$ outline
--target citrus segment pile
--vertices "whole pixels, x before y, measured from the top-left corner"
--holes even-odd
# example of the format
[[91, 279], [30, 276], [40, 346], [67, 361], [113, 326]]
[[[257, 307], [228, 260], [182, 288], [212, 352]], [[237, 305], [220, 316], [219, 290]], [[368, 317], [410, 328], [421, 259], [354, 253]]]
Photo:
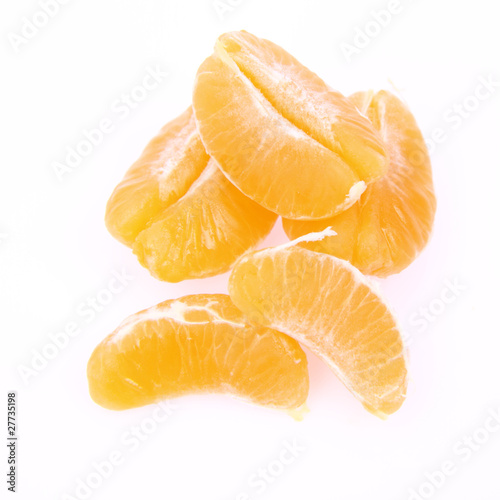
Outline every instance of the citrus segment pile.
[[299, 408], [306, 400], [308, 389], [307, 361], [304, 353], [296, 341], [283, 334], [264, 327], [249, 325], [242, 314], [232, 303], [226, 294], [205, 294], [189, 296], [166, 301], [129, 317], [96, 347], [89, 361], [87, 370], [90, 393], [95, 402], [108, 409], [121, 410], [153, 403], [164, 398], [171, 398], [194, 393], [227, 393], [258, 404], [274, 408], [291, 410]]
[[366, 409], [380, 417], [384, 417], [396, 411], [404, 401], [407, 382], [407, 370], [402, 340], [393, 316], [382, 299], [360, 272], [344, 260], [293, 245], [285, 245], [254, 252], [242, 257], [233, 269], [229, 281], [229, 293], [234, 304], [252, 321], [285, 333], [298, 340], [325, 361], [354, 395], [362, 402]]
[[411, 263], [427, 243], [432, 229], [436, 206], [430, 161], [422, 135], [413, 116], [405, 104], [390, 92], [382, 91], [377, 93], [359, 92], [349, 98], [371, 121], [378, 129], [385, 142], [389, 156], [389, 167], [385, 176], [368, 186], [358, 202], [348, 209], [335, 217], [319, 221], [305, 221], [283, 220], [284, 230], [291, 239], [329, 227], [333, 228], [337, 234], [318, 241], [303, 243], [306, 248], [331, 254], [349, 261], [364, 273], [384, 277], [401, 271]]
[[229, 179], [245, 194], [266, 208], [282, 216], [297, 219], [317, 219], [332, 216], [349, 207], [359, 198], [366, 185], [384, 175], [387, 165], [386, 151], [382, 139], [371, 123], [344, 96], [330, 88], [317, 76], [280, 47], [268, 41], [242, 31], [225, 34], [217, 41], [214, 54], [203, 63], [198, 71], [193, 94], [193, 105], [200, 134], [206, 149]]
[[[302, 408], [308, 392], [307, 361], [299, 342], [323, 359], [367, 410], [383, 419], [398, 410], [405, 400], [408, 376], [405, 348], [394, 316], [367, 275], [388, 276], [406, 268], [429, 241], [436, 208], [430, 161], [422, 133], [407, 106], [389, 92], [359, 92], [346, 98], [276, 44], [242, 31], [223, 34], [216, 42], [214, 53], [203, 62], [196, 75], [192, 106], [160, 131], [115, 189], [106, 207], [106, 224], [111, 234], [130, 248], [155, 278], [171, 282], [211, 276], [230, 270], [229, 295], [193, 295], [167, 301], [129, 317], [94, 350], [87, 366], [90, 394], [99, 405], [118, 410], [150, 404], [162, 399], [197, 393], [228, 393], [258, 404], [291, 411]], [[284, 229], [291, 242], [256, 252], [255, 248], [271, 230], [278, 216], [282, 216]]]
[[131, 247], [142, 265], [146, 267], [154, 277], [166, 281], [175, 282], [190, 278], [199, 278], [227, 271], [238, 257], [261, 241], [271, 231], [277, 216], [245, 196], [227, 180], [204, 149], [197, 132], [191, 107], [179, 117], [165, 126], [157, 137], [152, 140], [136, 163], [130, 168], [122, 182], [116, 187], [107, 205], [106, 222], [109, 231], [118, 239]]

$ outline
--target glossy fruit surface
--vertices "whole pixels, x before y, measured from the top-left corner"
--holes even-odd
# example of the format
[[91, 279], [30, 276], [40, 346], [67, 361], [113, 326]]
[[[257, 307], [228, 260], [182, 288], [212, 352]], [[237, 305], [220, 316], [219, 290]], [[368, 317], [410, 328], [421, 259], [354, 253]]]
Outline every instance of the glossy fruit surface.
[[215, 275], [227, 271], [239, 256], [259, 243], [271, 230], [277, 217], [245, 196], [228, 181], [205, 151], [199, 137], [191, 107], [186, 112], [165, 126], [157, 137], [150, 142], [138, 160], [128, 171], [109, 199], [106, 211], [106, 225], [111, 234], [121, 242], [131, 247], [141, 263], [155, 278], [172, 282]]
[[371, 283], [357, 270], [347, 262], [335, 257], [302, 248], [292, 242], [281, 246], [262, 250], [243, 256], [231, 271], [229, 286], [230, 296], [235, 305], [252, 321], [282, 332], [296, 339], [324, 360], [352, 393], [359, 399], [367, 410], [383, 418], [397, 410], [404, 401], [407, 382], [407, 370], [403, 344], [395, 319], [384, 302]]
[[320, 240], [301, 244], [309, 249], [330, 254], [349, 261], [365, 274], [383, 277], [399, 272], [411, 264], [430, 238], [436, 207], [430, 160], [423, 137], [413, 116], [405, 104], [389, 92], [381, 91], [375, 94], [371, 92], [359, 92], [349, 98], [372, 122], [380, 132], [385, 141], [390, 160], [386, 175], [370, 185], [353, 206], [335, 217], [319, 221], [305, 221], [283, 220], [283, 228], [291, 240], [308, 233], [320, 231], [330, 226], [337, 234]]
[[317, 219], [332, 216], [344, 210], [358, 200], [366, 185], [383, 175], [387, 167], [387, 157], [382, 139], [368, 119], [358, 112], [352, 102], [326, 85], [324, 81], [276, 44], [241, 31], [224, 34], [217, 41], [214, 53], [201, 66], [197, 75], [193, 97], [193, 105], [200, 134], [206, 148], [228, 178], [246, 195], [273, 212], [294, 219]]
[[227, 393], [254, 403], [275, 408], [293, 410], [301, 406], [306, 401], [308, 390], [308, 376], [306, 356], [296, 341], [285, 335], [265, 327], [251, 326], [227, 295], [217, 294], [193, 295], [166, 301], [129, 317], [96, 347], [88, 363], [87, 371], [90, 394], [94, 401], [105, 408], [120, 410], [150, 404], [165, 398], [171, 398], [194, 393]]

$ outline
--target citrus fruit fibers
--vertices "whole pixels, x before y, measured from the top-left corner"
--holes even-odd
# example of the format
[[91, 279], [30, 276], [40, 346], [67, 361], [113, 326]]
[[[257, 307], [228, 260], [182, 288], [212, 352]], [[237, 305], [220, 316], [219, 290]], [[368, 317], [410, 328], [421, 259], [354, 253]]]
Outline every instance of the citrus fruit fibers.
[[[370, 283], [359, 271], [347, 262], [338, 258], [299, 247], [293, 242], [284, 245], [251, 253], [241, 257], [231, 272], [229, 283], [229, 291], [232, 301], [251, 321], [282, 332], [296, 339], [324, 360], [345, 385], [362, 403], [367, 410], [382, 418], [396, 411], [404, 401], [407, 383], [407, 371], [403, 343], [394, 318], [383, 300]], [[312, 236], [321, 237], [329, 234], [329, 230]]]
[[96, 347], [89, 360], [87, 370], [90, 395], [95, 402], [108, 409], [121, 410], [154, 403], [162, 399], [197, 393], [226, 393], [257, 404], [279, 409], [292, 410], [301, 407], [307, 398], [308, 388], [307, 360], [297, 341], [281, 333], [265, 327], [250, 325], [226, 294], [205, 294], [188, 296], [166, 301], [129, 317]]
[[193, 106], [201, 138], [208, 153], [214, 158], [225, 175], [245, 194], [269, 210], [292, 219], [318, 219], [330, 217], [344, 210], [358, 200], [366, 185], [382, 176], [387, 168], [386, 150], [380, 135], [368, 119], [359, 112], [352, 102], [326, 85], [324, 81], [279, 46], [244, 31], [226, 33], [218, 39], [213, 55], [203, 62], [197, 74], [193, 96]]
[[365, 274], [383, 277], [399, 272], [410, 265], [427, 243], [431, 233], [436, 207], [430, 160], [424, 140], [414, 117], [406, 105], [388, 91], [374, 92], [358, 92], [349, 98], [372, 122], [384, 139], [389, 156], [389, 167], [385, 176], [369, 185], [358, 202], [348, 209], [335, 217], [319, 221], [307, 221], [283, 220], [283, 228], [291, 240], [308, 233], [320, 231], [329, 226], [337, 233], [318, 241], [303, 242], [303, 246], [312, 250], [328, 253], [349, 261]]
[[191, 107], [185, 113], [163, 127], [159, 135], [153, 139], [116, 188], [108, 201], [105, 219], [107, 228], [114, 237], [132, 248], [139, 261], [156, 278], [171, 282], [177, 282], [185, 279], [207, 277], [227, 271], [239, 256], [259, 243], [271, 230], [277, 217], [244, 195], [229, 182], [206, 152], [200, 140]]

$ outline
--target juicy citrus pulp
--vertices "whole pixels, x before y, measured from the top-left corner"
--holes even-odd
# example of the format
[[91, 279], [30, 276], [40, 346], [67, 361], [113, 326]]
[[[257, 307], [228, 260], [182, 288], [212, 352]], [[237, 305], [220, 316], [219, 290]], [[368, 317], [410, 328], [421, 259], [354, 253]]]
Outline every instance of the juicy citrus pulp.
[[305, 402], [308, 390], [307, 360], [298, 343], [289, 337], [265, 327], [249, 325], [242, 314], [232, 303], [227, 295], [217, 294], [188, 296], [166, 301], [129, 317], [96, 347], [89, 361], [87, 370], [90, 393], [94, 401], [105, 408], [120, 410], [150, 404], [162, 399], [197, 393], [227, 393], [261, 405], [282, 409], [297, 409]]
[[358, 92], [349, 98], [372, 122], [384, 138], [390, 161], [388, 170], [385, 176], [371, 184], [352, 207], [332, 218], [316, 221], [283, 220], [283, 228], [291, 240], [308, 233], [320, 231], [329, 226], [338, 234], [317, 241], [306, 242], [301, 245], [315, 251], [323, 252], [348, 260], [364, 273], [384, 277], [401, 271], [411, 263], [426, 244], [430, 236], [436, 208], [430, 161], [425, 143], [414, 117], [408, 109], [397, 97], [386, 91], [375, 92]]
[[186, 112], [165, 126], [157, 137], [150, 142], [139, 159], [129, 170], [108, 201], [106, 212], [106, 224], [111, 234], [127, 245], [132, 247], [140, 262], [158, 279], [174, 282], [189, 278], [210, 276], [227, 271], [238, 257], [261, 241], [273, 227], [276, 216], [245, 196], [226, 179], [205, 151], [199, 137], [191, 107]]
[[271, 42], [242, 31], [222, 35], [217, 42], [214, 54], [201, 65], [197, 75], [193, 97], [193, 105], [201, 138], [207, 150], [230, 180], [245, 194], [266, 208], [280, 215], [295, 219], [316, 219], [332, 216], [349, 207], [358, 199], [367, 184], [382, 176], [387, 166], [385, 147], [378, 133], [368, 119], [360, 114], [352, 102], [330, 88], [317, 76], [280, 47]]
[[398, 409], [404, 401], [407, 381], [407, 370], [402, 340], [394, 318], [383, 301], [365, 277], [347, 262], [332, 256], [301, 248], [292, 242], [284, 245], [247, 254], [238, 261], [231, 273], [229, 283], [230, 296], [235, 305], [252, 321], [277, 330], [293, 337], [323, 359], [369, 411], [384, 418]]

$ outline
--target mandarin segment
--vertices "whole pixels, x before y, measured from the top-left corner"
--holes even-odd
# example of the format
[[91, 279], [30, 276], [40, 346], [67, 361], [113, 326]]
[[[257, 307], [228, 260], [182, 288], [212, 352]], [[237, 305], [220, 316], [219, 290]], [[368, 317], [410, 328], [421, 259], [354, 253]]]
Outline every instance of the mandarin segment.
[[229, 282], [229, 293], [234, 304], [252, 321], [282, 332], [296, 339], [324, 360], [345, 385], [362, 403], [367, 410], [382, 418], [396, 411], [404, 401], [407, 382], [407, 370], [403, 343], [394, 318], [385, 303], [364, 276], [346, 261], [300, 247], [292, 243], [251, 253], [242, 257], [233, 269]]
[[134, 243], [133, 250], [141, 264], [150, 270], [151, 274], [159, 279], [174, 282], [189, 278], [197, 278], [214, 275], [226, 271], [245, 252], [261, 241], [271, 230], [277, 217], [245, 196], [227, 180], [217, 167], [213, 160], [209, 160], [206, 168], [184, 197], [171, 207], [158, 215], [145, 230], [141, 232]]
[[201, 174], [207, 165], [209, 158], [198, 135], [191, 107], [178, 117], [165, 125], [157, 136], [151, 140], [139, 158], [129, 169], [122, 180], [114, 190], [107, 204], [105, 220], [109, 232], [117, 239], [128, 246], [132, 246], [138, 235], [165, 206], [171, 205], [185, 194], [191, 185]]
[[159, 135], [151, 141], [139, 159], [129, 170], [122, 181], [115, 189], [107, 205], [105, 221], [110, 233], [117, 239], [131, 247], [141, 263], [158, 279], [172, 282], [214, 275], [227, 271], [239, 256], [259, 243], [271, 231], [277, 216], [245, 196], [226, 179], [206, 152], [199, 137], [191, 107], [185, 113], [165, 126]]
[[399, 272], [408, 266], [425, 246], [430, 238], [436, 207], [430, 161], [423, 137], [411, 112], [397, 97], [386, 91], [376, 93], [358, 92], [349, 98], [372, 122], [380, 132], [386, 143], [390, 160], [388, 172], [384, 177], [371, 184], [352, 207], [335, 217], [318, 221], [283, 220], [283, 228], [290, 239], [331, 227], [337, 234], [318, 241], [305, 242], [301, 245], [315, 251], [324, 252], [348, 260], [364, 273], [383, 277]]
[[95, 402], [108, 409], [121, 410], [150, 404], [166, 398], [172, 398], [195, 393], [219, 393], [230, 394], [254, 403], [274, 408], [292, 410], [301, 407], [307, 398], [308, 388], [307, 359], [299, 344], [288, 336], [265, 327], [249, 325], [242, 314], [225, 294], [205, 294], [188, 296], [166, 301], [129, 317], [96, 347], [88, 363], [87, 371], [90, 394]]
[[323, 80], [296, 60], [293, 56], [271, 41], [260, 39], [249, 33], [243, 31], [224, 34], [219, 39], [216, 46], [216, 52], [228, 55], [236, 64], [240, 70], [284, 118], [328, 149], [340, 155], [362, 180], [368, 182], [379, 177], [384, 173], [386, 166], [385, 149], [383, 143], [368, 120], [355, 109], [350, 101], [338, 92], [328, 87]]
[[294, 219], [319, 219], [329, 217], [346, 209], [358, 200], [366, 185], [382, 176], [387, 166], [385, 147], [378, 132], [347, 98], [330, 88], [316, 75], [277, 45], [243, 31], [225, 34], [217, 41], [215, 51], [201, 66], [197, 75], [193, 97], [193, 105], [200, 134], [206, 149], [229, 179], [245, 194], [268, 209], [280, 215]]
[[[276, 44], [242, 31], [223, 34], [216, 42], [214, 53], [203, 62], [196, 75], [192, 107], [162, 128], [115, 189], [106, 207], [106, 224], [112, 236], [132, 249], [141, 264], [156, 278], [171, 282], [217, 275], [233, 267], [229, 280], [229, 296], [220, 294], [193, 295], [166, 301], [129, 317], [94, 349], [87, 367], [90, 394], [94, 401], [107, 409], [123, 410], [193, 393], [226, 393], [264, 406], [302, 413], [308, 390], [307, 360], [299, 342], [321, 357], [368, 411], [384, 419], [399, 409], [405, 400], [408, 378], [406, 353], [396, 320], [374, 286], [362, 273], [384, 277], [406, 268], [429, 241], [436, 208], [430, 161], [424, 140], [413, 115], [399, 99], [387, 91], [355, 93], [347, 99]], [[259, 251], [251, 251], [271, 230], [279, 214], [290, 243]]]

